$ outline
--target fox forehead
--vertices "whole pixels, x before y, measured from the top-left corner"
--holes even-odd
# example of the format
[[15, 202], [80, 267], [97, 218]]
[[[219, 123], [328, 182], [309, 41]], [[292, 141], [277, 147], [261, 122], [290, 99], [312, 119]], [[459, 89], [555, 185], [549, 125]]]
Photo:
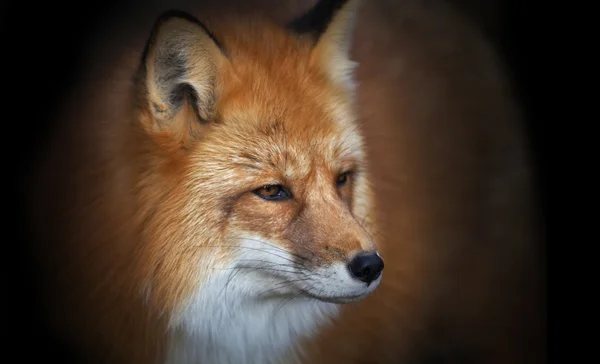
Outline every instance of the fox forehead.
[[267, 183], [282, 183], [286, 180], [302, 180], [315, 173], [337, 174], [352, 170], [357, 170], [363, 168], [364, 160], [361, 138], [355, 127], [336, 125], [330, 121], [320, 120], [325, 126], [313, 128], [308, 125], [301, 127], [294, 126], [292, 122], [284, 120], [253, 122], [248, 118], [231, 122], [216, 126], [205, 142], [200, 145], [196, 155], [197, 161], [195, 165], [202, 169], [208, 169], [216, 172], [215, 168], [224, 169], [237, 173], [236, 178], [258, 178]]
[[216, 125], [201, 147], [202, 160], [218, 158], [218, 162], [231, 168], [243, 170], [247, 173], [269, 175], [278, 175], [282, 178], [303, 178], [316, 169], [324, 169], [331, 173], [341, 173], [347, 170], [360, 168], [363, 163], [362, 139], [357, 124], [349, 121], [350, 117], [340, 120], [325, 108], [318, 110], [319, 106], [306, 101], [308, 112], [303, 113], [285, 112], [271, 112], [267, 109], [260, 109], [253, 105], [232, 108], [224, 118], [221, 124]]
[[311, 60], [312, 44], [307, 40], [293, 36], [274, 25], [262, 22], [259, 27], [248, 23], [227, 28], [222, 38], [229, 62], [220, 71], [220, 90], [216, 105], [218, 121], [212, 125], [212, 129], [198, 146], [195, 165], [202, 169], [227, 168], [231, 174], [239, 174], [235, 178], [246, 177], [269, 179], [301, 179], [318, 170], [335, 174], [358, 168], [364, 163], [362, 139], [356, 123], [350, 91], [332, 83], [322, 68]]

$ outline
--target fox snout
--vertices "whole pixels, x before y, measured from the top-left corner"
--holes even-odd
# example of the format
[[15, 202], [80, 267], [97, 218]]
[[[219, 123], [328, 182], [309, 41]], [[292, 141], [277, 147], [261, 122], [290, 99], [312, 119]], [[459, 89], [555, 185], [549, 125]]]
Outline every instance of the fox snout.
[[290, 237], [292, 243], [291, 248], [298, 254], [307, 253], [315, 265], [322, 266], [344, 264], [349, 274], [351, 279], [364, 283], [368, 286], [380, 277], [384, 267], [384, 261], [376, 250], [375, 245], [366, 229], [352, 214], [347, 203], [333, 194], [328, 198], [324, 198], [322, 194], [311, 201], [311, 207], [307, 208]]
[[[362, 218], [357, 219], [351, 211], [351, 201], [333, 190], [328, 194], [323, 189], [313, 196], [303, 196], [297, 193], [296, 198], [304, 198], [304, 202], [298, 203], [288, 199], [283, 203], [265, 204], [259, 211], [265, 215], [260, 224], [245, 225], [241, 230], [246, 231], [245, 248], [241, 249], [242, 256], [240, 262], [247, 265], [250, 258], [256, 265], [256, 273], [262, 276], [271, 276], [282, 285], [269, 292], [276, 294], [302, 294], [323, 301], [337, 303], [347, 303], [365, 297], [377, 288], [382, 276], [384, 261], [378, 252]], [[276, 219], [267, 219], [268, 207], [277, 209]], [[280, 282], [294, 282], [289, 284], [284, 284]]]

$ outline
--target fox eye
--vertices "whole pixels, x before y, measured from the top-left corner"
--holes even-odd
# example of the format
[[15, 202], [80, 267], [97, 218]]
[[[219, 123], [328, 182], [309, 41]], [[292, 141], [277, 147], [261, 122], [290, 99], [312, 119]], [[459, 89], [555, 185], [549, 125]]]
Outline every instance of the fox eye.
[[350, 172], [344, 172], [337, 177], [336, 181], [336, 185], [340, 187], [344, 185], [348, 182]]
[[278, 200], [276, 201], [291, 199], [291, 193], [284, 187], [280, 185], [267, 185], [253, 191], [260, 197], [266, 200]]

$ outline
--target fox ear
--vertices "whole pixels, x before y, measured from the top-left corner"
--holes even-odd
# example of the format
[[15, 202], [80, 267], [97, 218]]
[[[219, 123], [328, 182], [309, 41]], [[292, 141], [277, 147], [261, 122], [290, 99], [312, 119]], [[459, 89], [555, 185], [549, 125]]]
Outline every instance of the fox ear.
[[288, 29], [303, 36], [308, 35], [315, 43], [312, 56], [312, 62], [325, 71], [334, 82], [349, 88], [353, 88], [353, 71], [357, 64], [350, 59], [350, 54], [357, 11], [361, 0], [320, 0], [315, 6], [306, 13], [288, 24]]
[[[193, 121], [207, 122], [214, 118], [216, 99], [218, 95], [219, 82], [218, 78], [219, 70], [226, 58], [217, 40], [201, 23], [189, 14], [179, 11], [172, 10], [162, 14], [155, 23], [142, 58], [147, 106], [153, 118], [151, 128], [160, 130], [175, 127], [174, 122], [181, 118], [179, 114], [193, 115], [198, 119]], [[178, 125], [179, 130], [188, 129], [186, 125]], [[185, 108], [191, 108], [188, 113], [181, 113]]]

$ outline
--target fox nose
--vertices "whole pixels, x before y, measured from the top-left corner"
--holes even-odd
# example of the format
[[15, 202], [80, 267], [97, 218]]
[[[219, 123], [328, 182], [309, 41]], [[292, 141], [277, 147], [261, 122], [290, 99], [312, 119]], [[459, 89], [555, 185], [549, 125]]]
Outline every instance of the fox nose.
[[368, 285], [379, 277], [384, 267], [384, 263], [381, 257], [376, 253], [362, 253], [355, 256], [348, 265], [348, 269], [355, 278], [366, 283]]

